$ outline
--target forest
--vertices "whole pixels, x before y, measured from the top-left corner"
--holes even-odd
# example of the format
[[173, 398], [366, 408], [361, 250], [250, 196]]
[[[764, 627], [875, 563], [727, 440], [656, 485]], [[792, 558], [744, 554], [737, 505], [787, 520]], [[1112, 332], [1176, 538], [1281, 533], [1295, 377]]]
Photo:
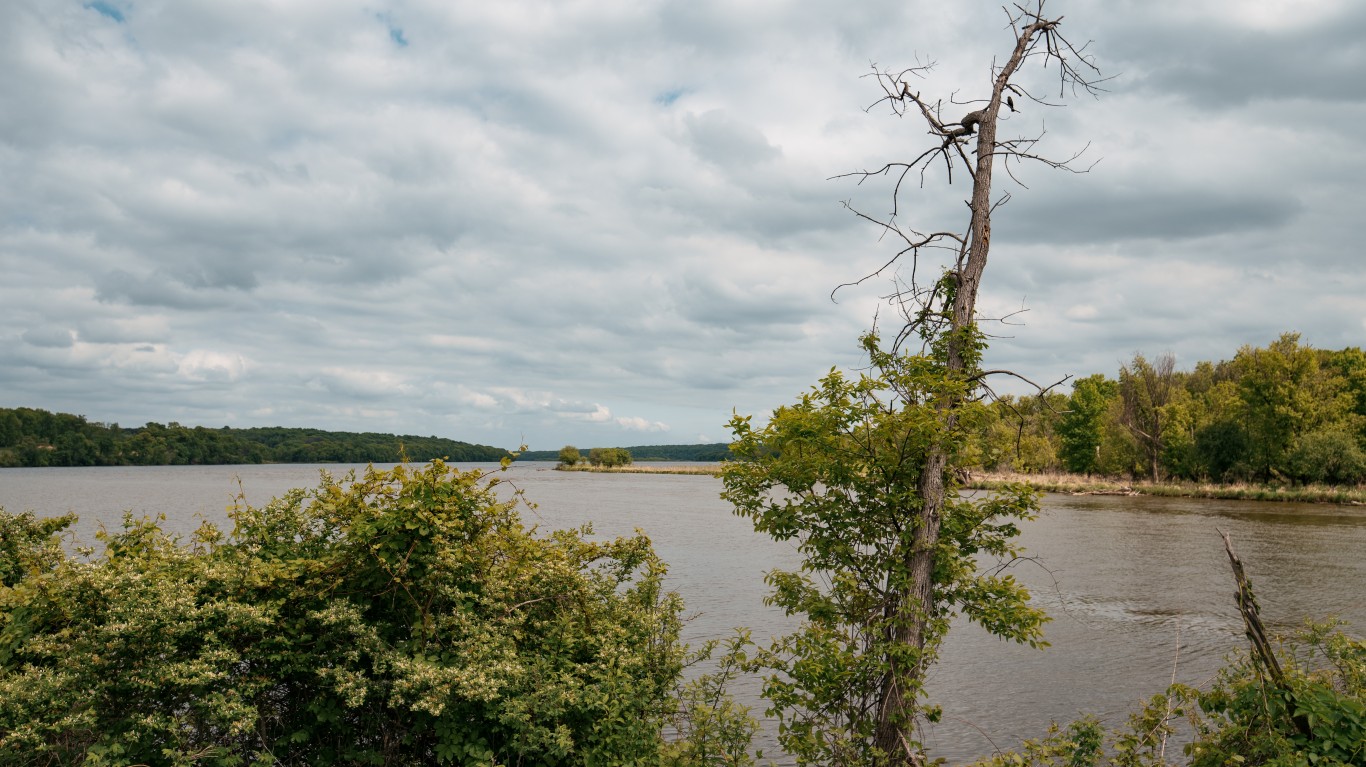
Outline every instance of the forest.
[[982, 410], [965, 462], [976, 469], [1028, 473], [1065, 472], [1146, 479], [1224, 482], [1356, 484], [1366, 481], [1366, 354], [1354, 347], [1334, 351], [1311, 348], [1289, 332], [1264, 347], [1243, 346], [1231, 360], [1197, 363], [1191, 370], [1179, 371], [1170, 353], [1150, 359], [1139, 353], [1122, 365], [1114, 378], [1097, 373], [1074, 381], [1070, 395], [1054, 391], [1037, 396], [1000, 398]]
[[421, 461], [442, 458], [453, 461], [497, 461], [509, 454], [504, 449], [429, 436], [336, 432], [305, 428], [266, 427], [248, 429], [189, 427], [173, 422], [168, 424], [152, 423], [133, 428], [87, 421], [86, 416], [22, 408], [0, 408], [0, 467], [247, 464], [268, 463], [392, 463], [404, 460]]

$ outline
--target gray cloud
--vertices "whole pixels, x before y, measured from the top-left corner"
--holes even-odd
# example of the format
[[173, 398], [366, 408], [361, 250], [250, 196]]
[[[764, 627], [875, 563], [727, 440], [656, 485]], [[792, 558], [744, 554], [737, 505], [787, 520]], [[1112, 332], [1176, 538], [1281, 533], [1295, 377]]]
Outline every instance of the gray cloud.
[[1086, 194], [1043, 197], [1021, 194], [1018, 203], [1002, 209], [1000, 229], [1023, 242], [1108, 243], [1129, 240], [1185, 240], [1235, 233], [1243, 234], [1282, 228], [1303, 211], [1303, 205], [1291, 195], [1222, 188], [1166, 188], [1158, 183], [1141, 187], [1109, 187]]
[[[653, 4], [350, 2], [257, 9], [226, 3], [18, 1], [0, 10], [0, 171], [0, 328], [0, 377], [10, 402], [126, 422], [297, 426], [433, 433], [511, 447], [720, 437], [731, 409], [761, 413], [793, 398], [829, 368], [859, 363], [855, 339], [884, 305], [885, 281], [827, 294], [885, 263], [891, 244], [839, 206], [844, 199], [875, 216], [891, 211], [885, 178], [861, 185], [828, 177], [909, 157], [924, 130], [876, 110], [867, 66], [938, 62], [922, 86], [937, 99], [980, 97], [990, 62], [1006, 42], [999, 8], [887, 1], [744, 5], [676, 0]], [[1014, 199], [1001, 209], [984, 296], [995, 315], [1028, 308], [990, 354], [1036, 377], [1107, 371], [1136, 350], [1174, 350], [1184, 362], [1223, 355], [1294, 328], [1319, 345], [1360, 345], [1366, 317], [1355, 227], [1365, 163], [1360, 68], [1365, 14], [1349, 2], [1310, 2], [1290, 16], [1278, 2], [1168, 4], [1075, 0], [1054, 8], [1116, 78], [1107, 97], [1057, 110], [1028, 103], [1007, 125], [1061, 158], [1085, 146], [1099, 165], [1083, 176], [1017, 168], [1026, 190], [999, 176]], [[933, 168], [923, 189], [907, 186], [900, 222], [930, 230], [962, 226], [962, 186], [945, 187]]]
[[1209, 16], [1182, 22], [1169, 15], [1152, 14], [1146, 5], [1127, 20], [1133, 24], [1130, 33], [1117, 37], [1111, 54], [1123, 69], [1135, 69], [1130, 79], [1139, 88], [1149, 92], [1182, 95], [1197, 109], [1228, 109], [1256, 102], [1273, 102], [1296, 114], [1304, 122], [1331, 121], [1330, 112], [1303, 109], [1316, 101], [1328, 106], [1338, 103], [1366, 101], [1366, 86], [1359, 74], [1366, 66], [1366, 9], [1351, 3], [1316, 3], [1325, 12], [1282, 6], [1280, 19], [1265, 19], [1265, 23], [1239, 25], [1238, 13], [1232, 14], [1233, 24]]
[[70, 348], [74, 343], [74, 335], [71, 330], [57, 327], [44, 327], [42, 328], [31, 328], [24, 331], [21, 335], [22, 340], [26, 343], [34, 346], [50, 348]]
[[701, 158], [722, 167], [746, 167], [779, 157], [782, 153], [770, 144], [761, 132], [752, 126], [733, 120], [721, 110], [712, 110], [699, 115], [689, 114], [683, 119], [693, 148]]

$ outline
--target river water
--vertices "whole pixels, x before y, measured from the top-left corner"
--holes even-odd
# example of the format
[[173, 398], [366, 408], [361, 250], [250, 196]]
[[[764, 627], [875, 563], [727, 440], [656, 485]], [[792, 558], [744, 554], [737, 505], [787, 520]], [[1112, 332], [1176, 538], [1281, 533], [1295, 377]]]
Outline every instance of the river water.
[[[929, 699], [944, 706], [944, 721], [925, 734], [933, 754], [959, 764], [1041, 734], [1051, 720], [1065, 722], [1089, 712], [1117, 725], [1139, 701], [1161, 691], [1172, 678], [1196, 685], [1207, 683], [1227, 653], [1242, 646], [1242, 631], [1219, 530], [1229, 531], [1252, 579], [1265, 617], [1274, 630], [1289, 631], [1305, 617], [1338, 616], [1358, 636], [1366, 632], [1366, 510], [1343, 506], [1131, 497], [1077, 497], [1048, 495], [1039, 518], [1023, 525], [1021, 541], [1032, 558], [1014, 570], [1053, 617], [1045, 632], [1053, 647], [1042, 651], [1005, 643], [970, 625], [956, 625], [929, 680]], [[670, 567], [669, 582], [687, 601], [687, 640], [728, 636], [734, 626], [748, 626], [757, 641], [792, 629], [792, 621], [764, 604], [763, 574], [773, 568], [795, 568], [799, 559], [792, 547], [757, 535], [719, 499], [720, 480], [704, 476], [571, 473], [554, 471], [549, 463], [516, 464], [504, 475], [538, 507], [523, 513], [526, 521], [546, 529], [593, 523], [597, 536], [610, 537], [644, 529]], [[93, 544], [99, 526], [117, 527], [124, 512], [166, 515], [166, 529], [188, 534], [204, 519], [226, 524], [226, 509], [240, 491], [252, 505], [261, 505], [291, 488], [315, 486], [321, 468], [341, 476], [348, 466], [265, 465], [251, 466], [0, 469], [0, 508], [51, 515], [73, 511], [81, 515], [76, 543]], [[754, 681], [738, 686], [737, 696], [763, 714]], [[774, 756], [772, 721], [762, 738], [768, 756]]]

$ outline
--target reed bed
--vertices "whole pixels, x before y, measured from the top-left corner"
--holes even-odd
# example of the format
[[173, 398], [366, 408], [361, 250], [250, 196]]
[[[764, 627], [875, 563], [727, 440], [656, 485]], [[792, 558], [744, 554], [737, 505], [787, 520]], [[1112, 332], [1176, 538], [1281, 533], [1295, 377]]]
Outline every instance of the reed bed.
[[1022, 474], [1006, 472], [973, 472], [965, 486], [974, 489], [994, 489], [1010, 483], [1022, 483], [1042, 491], [1078, 495], [1144, 495], [1175, 497], [1366, 505], [1366, 486], [1288, 485], [1261, 485], [1245, 483], [1214, 484], [1210, 483], [1133, 481], [1120, 479], [1058, 473]]
[[[1245, 483], [1215, 484], [1211, 483], [1134, 481], [1121, 479], [1061, 473], [1024, 474], [1007, 472], [987, 472], [973, 471], [965, 484], [967, 489], [992, 490], [1007, 484], [1025, 484], [1043, 492], [1077, 495], [1148, 495], [1153, 496], [1336, 504], [1366, 506], [1366, 486], [1286, 485], [1261, 485]], [[706, 464], [695, 466], [657, 466], [634, 464], [614, 467], [583, 465], [570, 466], [558, 465], [555, 470], [600, 473], [659, 474], [719, 476], [721, 464]]]

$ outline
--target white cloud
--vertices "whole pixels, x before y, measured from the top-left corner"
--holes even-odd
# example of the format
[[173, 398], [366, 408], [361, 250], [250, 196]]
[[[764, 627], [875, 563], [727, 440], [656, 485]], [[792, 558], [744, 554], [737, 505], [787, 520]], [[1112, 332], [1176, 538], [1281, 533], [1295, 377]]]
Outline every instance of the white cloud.
[[669, 431], [669, 426], [663, 422], [653, 421], [637, 416], [638, 417], [619, 417], [614, 420], [617, 424], [628, 430], [646, 432], [665, 432]]
[[179, 359], [178, 374], [192, 381], [238, 381], [248, 372], [250, 366], [248, 360], [240, 354], [218, 352], [203, 350], [193, 350]]
[[[831, 366], [858, 364], [857, 336], [881, 307], [886, 281], [829, 293], [883, 265], [892, 245], [839, 206], [846, 199], [879, 216], [890, 211], [887, 184], [826, 180], [839, 173], [904, 159], [924, 136], [914, 122], [863, 109], [880, 95], [862, 76], [871, 60], [892, 67], [935, 59], [924, 94], [979, 98], [989, 64], [1007, 42], [995, 5], [911, 3], [555, 3], [293, 3], [262, 14], [237, 3], [109, 3], [116, 16], [91, 7], [20, 0], [0, 9], [0, 100], [26, 108], [0, 112], [0, 329], [0, 383], [12, 402], [127, 422], [290, 425], [443, 435], [504, 446], [608, 443], [621, 431], [706, 435], [737, 410], [758, 418], [803, 391]], [[1040, 150], [1062, 156], [1087, 144], [1101, 163], [1083, 176], [1016, 167], [1028, 190], [997, 174], [1014, 199], [999, 211], [982, 299], [996, 313], [1030, 309], [988, 353], [1034, 379], [1108, 371], [1135, 350], [1173, 348], [1184, 361], [1221, 356], [1293, 328], [1322, 343], [1359, 345], [1366, 300], [1355, 221], [1366, 164], [1366, 90], [1351, 63], [1366, 32], [1366, 10], [1347, 2], [1273, 0], [1176, 5], [1069, 0], [1055, 10], [1114, 80], [1104, 98], [1054, 110], [1028, 105], [1006, 125], [1011, 135], [1049, 129]], [[900, 222], [931, 230], [962, 225], [961, 189], [933, 177], [906, 187]]]

